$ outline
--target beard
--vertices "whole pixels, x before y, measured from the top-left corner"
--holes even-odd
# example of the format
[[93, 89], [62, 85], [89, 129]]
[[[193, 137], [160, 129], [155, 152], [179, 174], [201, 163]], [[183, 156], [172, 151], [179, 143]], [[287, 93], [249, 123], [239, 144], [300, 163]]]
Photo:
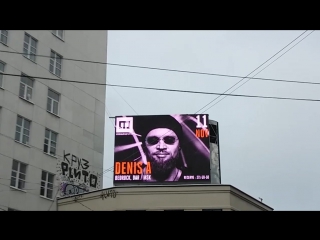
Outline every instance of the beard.
[[151, 172], [152, 177], [158, 181], [162, 182], [166, 180], [170, 175], [172, 172], [172, 171], [176, 166], [179, 156], [178, 156], [175, 158], [171, 157], [171, 158], [166, 160], [157, 158], [151, 154], [148, 154], [149, 159], [152, 173]]

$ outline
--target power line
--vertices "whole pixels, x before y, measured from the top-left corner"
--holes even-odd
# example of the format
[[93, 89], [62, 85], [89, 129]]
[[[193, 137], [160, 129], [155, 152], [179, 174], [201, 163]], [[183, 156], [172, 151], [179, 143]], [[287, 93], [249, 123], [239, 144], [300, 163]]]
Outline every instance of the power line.
[[76, 202], [80, 204], [91, 211], [95, 211], [90, 208], [81, 203], [82, 202], [77, 201]]
[[119, 87], [128, 88], [141, 89], [148, 90], [167, 91], [174, 92], [189, 93], [198, 94], [217, 95], [221, 95], [239, 97], [243, 97], [262, 98], [277, 99], [288, 100], [292, 100], [311, 101], [320, 101], [319, 99], [306, 99], [292, 98], [272, 97], [267, 96], [251, 95], [231, 94], [218, 93], [210, 92], [197, 91], [181, 90], [170, 89], [158, 88], [144, 87], [136, 86], [124, 85], [108, 84], [108, 86], [112, 86]]
[[139, 115], [135, 109], [124, 99], [120, 93], [119, 94], [117, 90], [113, 88], [114, 90], [122, 99], [137, 115]]
[[[176, 72], [187, 73], [205, 75], [218, 76], [222, 77], [239, 78], [247, 78], [249, 74], [245, 77], [244, 76], [232, 75], [213, 73], [199, 72], [191, 71], [179, 70], [173, 69], [159, 68], [140, 66], [134, 65], [118, 64], [110, 63], [106, 63], [90, 61], [85, 61], [83, 62], [88, 62], [105, 64], [124, 67], [141, 68], [153, 70], [169, 71]], [[253, 77], [249, 79], [258, 80], [272, 81], [283, 82], [293, 83], [312, 84], [320, 84], [320, 83], [314, 82], [309, 82], [297, 81], [281, 79], [263, 78], [255, 78]], [[44, 77], [40, 79], [63, 81], [86, 84], [103, 85], [107, 85], [109, 84], [99, 83], [85, 82], [68, 80], [64, 80], [60, 78], [58, 79], [50, 78], [46, 78]], [[5, 51], [0, 50], [0, 52], [17, 53], [16, 52]], [[68, 60], [81, 61], [83, 60], [69, 59], [65, 59], [65, 57], [64, 60]], [[50, 57], [50, 56], [39, 55], [35, 55], [35, 56], [39, 56]], [[9, 74], [2, 73], [0, 74], [7, 75], [11, 75]], [[28, 76], [27, 77], [33, 78], [35, 77]], [[22, 53], [18, 53], [16, 54], [24, 54]]]
[[[161, 70], [178, 72], [189, 73], [200, 74], [211, 75], [222, 76], [231, 77], [235, 77], [242, 78], [239, 76], [235, 76], [219, 74], [204, 73], [198, 72], [185, 71], [179, 70], [167, 69], [155, 68], [139, 66], [128, 65], [120, 64], [105, 63], [99, 62], [80, 60], [74, 59], [62, 58], [65, 60], [70, 60], [83, 62], [87, 62], [105, 64], [120, 66], [130, 67], [143, 68], [157, 70]], [[144, 87], [125, 86], [108, 84], [100, 84], [103, 85], [119, 87], [139, 88], [153, 90], [174, 91], [182, 92], [199, 93], [208, 94], [223, 95], [230, 96], [226, 94], [208, 93], [201, 92], [183, 91], [167, 89], [143, 88]], [[317, 101], [319, 100], [305, 99], [301, 99], [281, 98], [270, 97], [256, 96], [245, 96], [248, 97], [252, 97], [273, 98], [278, 99], [299, 100], [306, 100]], [[285, 80], [268, 79], [256, 78], [260, 80], [282, 81], [290, 82], [303, 83], [308, 83], [306, 82], [291, 81]], [[49, 57], [51, 56], [39, 55], [35, 55], [38, 56]], [[314, 83], [312, 82], [308, 84], [320, 84], [320, 83]], [[57, 80], [59, 81], [61, 79], [51, 79], [53, 80]], [[241, 95], [231, 95], [234, 96], [243, 96]], [[10, 51], [0, 51], [1, 52], [8, 52]], [[68, 81], [71, 82], [76, 82], [78, 81]], [[22, 53], [16, 53], [18, 54], [24, 54]], [[77, 82], [79, 83], [83, 83], [85, 82]], [[15, 53], [16, 52], [9, 52], [11, 53]], [[127, 102], [126, 103], [132, 108]], [[86, 83], [89, 84], [93, 84], [91, 83]], [[61, 81], [65, 81], [67, 80], [63, 80]], [[133, 110], [136, 112], [134, 109]]]
[[[292, 41], [276, 53], [271, 57], [256, 68], [245, 77], [243, 78], [239, 81], [233, 85], [224, 92], [222, 93], [225, 93], [231, 89], [246, 78], [252, 73], [254, 72], [270, 60], [274, 57], [284, 49], [297, 39], [301, 36], [307, 32], [307, 30], [306, 30]], [[197, 113], [203, 109], [207, 106], [211, 104], [214, 101], [221, 96], [221, 95], [217, 97], [211, 101], [203, 107], [196, 112]]]
[[[111, 86], [115, 86], [112, 84], [105, 83], [89, 82], [77, 81], [73, 80], [69, 80], [58, 78], [37, 77], [28, 75], [27, 75], [24, 77], [31, 78], [36, 78], [40, 79], [57, 81], [68, 82], [86, 84], [92, 85]], [[308, 84], [319, 85], [320, 83], [320, 82], [310, 82], [291, 80], [280, 79], [266, 78], [260, 78], [250, 77], [250, 80], [256, 80], [269, 81], [282, 82], [291, 83]], [[0, 73], [0, 75], [13, 76], [21, 77], [21, 75], [17, 74]], [[248, 77], [239, 76], [236, 76], [226, 75], [226, 77], [227, 77], [246, 78]]]
[[[56, 155], [54, 157], [63, 161], [64, 160], [64, 156], [60, 155], [56, 153]], [[45, 170], [43, 169], [31, 164], [27, 164], [31, 166], [32, 166], [41, 170]], [[5, 135], [1, 133], [0, 134], [1, 135], [12, 140], [14, 140], [14, 139]], [[34, 146], [31, 146], [35, 149], [40, 150], [38, 151], [42, 151], [44, 150]], [[5, 107], [1, 107], [3, 108], [13, 113], [12, 110], [9, 109]], [[102, 173], [102, 175], [105, 170], [100, 173], [97, 173], [97, 176], [101, 176]], [[10, 158], [12, 158], [1, 153], [0, 154], [1, 155], [2, 155], [6, 157]], [[112, 119], [109, 119], [112, 124], [114, 125], [114, 123], [110, 120]], [[92, 164], [88, 164], [88, 166], [93, 166]], [[110, 115], [106, 112], [108, 116]], [[107, 109], [106, 105], [105, 108]], [[112, 165], [111, 169], [113, 167]], [[41, 123], [40, 125], [42, 126]], [[43, 127], [45, 127], [44, 125]]]
[[[124, 99], [120, 93], [114, 89], [115, 92], [123, 99], [136, 114], [138, 114], [130, 104]], [[20, 52], [19, 52], [13, 48], [9, 46], [8, 47], [14, 51], [16, 52], [4, 51], [0, 50], [0, 52], [4, 52], [16, 54], [25, 54]], [[39, 66], [48, 71], [50, 70], [48, 68], [43, 66], [39, 63], [37, 63]], [[86, 62], [90, 62], [91, 61], [80, 60], [72, 59], [68, 59], [66, 60], [82, 61]], [[48, 57], [46, 58], [51, 58], [51, 56], [43, 55], [37, 55], [39, 56]], [[19, 71], [21, 70], [15, 67], [9, 64], [7, 65], [9, 65], [15, 69]], [[36, 54], [35, 56], [37, 56]], [[74, 87], [76, 87], [75, 85]]]
[[[113, 166], [112, 166], [107, 169], [102, 171], [103, 172], [97, 173], [98, 178], [109, 172], [112, 171]], [[64, 157], [58, 154], [56, 154], [55, 157], [63, 161], [64, 159]], [[30, 164], [27, 165], [29, 165], [39, 169], [43, 171], [45, 171], [45, 170], [34, 165]], [[42, 185], [40, 183], [36, 183], [27, 181], [23, 181], [26, 183]], [[42, 151], [43, 150], [34, 146], [31, 146], [34, 148], [40, 151]], [[1, 135], [10, 139], [15, 140], [7, 136], [0, 133], [0, 135]], [[12, 158], [8, 156], [1, 153], [0, 154], [6, 157], [10, 158]], [[0, 180], [9, 180], [11, 179], [0, 178]], [[38, 190], [38, 188], [36, 189], [23, 189], [26, 190]], [[103, 179], [101, 179], [101, 187], [103, 184]], [[12, 110], [5, 108], [7, 107], [3, 107], [3, 108], [9, 110], [7, 111], [11, 111]], [[114, 179], [107, 176], [103, 176], [112, 179]], [[92, 164], [88, 164], [89, 166], [93, 166]], [[6, 190], [1, 190], [0, 192], [2, 192]], [[59, 187], [59, 185], [54, 187]], [[112, 123], [112, 124], [114, 123], [110, 120]], [[107, 114], [109, 117], [108, 113]]]
[[[133, 88], [151, 90], [165, 91], [178, 92], [189, 93], [202, 94], [221, 95], [229, 96], [242, 97], [262, 98], [270, 99], [289, 100], [311, 101], [315, 101], [319, 103], [320, 99], [307, 99], [289, 98], [273, 97], [263, 96], [259, 96], [232, 94], [223, 94], [219, 93], [201, 92], [194, 91], [178, 90], [169, 89], [151, 88], [146, 87], [130, 86], [120, 85], [110, 84], [103, 84], [105, 85], [118, 87]], [[34, 77], [29, 76], [29, 77], [34, 78], [51, 80], [60, 81], [68, 81], [70, 80], [54, 79], [50, 78]], [[100, 174], [104, 175], [106, 172], [111, 171], [112, 167], [108, 168], [110, 169], [105, 170]], [[16, 76], [20, 77], [20, 75], [10, 74], [3, 74], [5, 75]], [[319, 84], [320, 84], [320, 83], [316, 83]]]
[[[314, 30], [306, 36], [297, 43], [290, 48], [285, 52], [273, 61], [261, 70], [252, 77], [255, 77], [257, 75], [273, 63], [289, 51], [298, 44], [312, 33], [314, 32]], [[207, 111], [214, 106], [220, 102], [225, 98], [228, 96], [226, 96], [224, 97], [210, 107], [203, 111], [203, 113]], [[238, 89], [250, 80], [252, 79], [250, 77], [248, 80], [243, 83], [231, 92], [229, 93], [232, 93]]]
[[[286, 100], [315, 101], [320, 101], [319, 99], [312, 99], [292, 98], [273, 97], [267, 96], [251, 95], [231, 94], [220, 93], [210, 92], [197, 91], [181, 90], [170, 89], [160, 88], [143, 87], [139, 86], [122, 85], [112, 84], [102, 84], [104, 85], [116, 87], [128, 88], [137, 89], [151, 90], [164, 91], [174, 92], [189, 93], [196, 94], [217, 95], [221, 95], [239, 97], [263, 98], [272, 99]], [[70, 82], [68, 81], [74, 82], [78, 82], [76, 81], [66, 80], [60, 79], [56, 79], [40, 77], [29, 76], [29, 78], [33, 78], [50, 80], [61, 81]], [[2, 74], [4, 75], [21, 77], [21, 75], [13, 74]], [[313, 83], [319, 85], [320, 83]], [[88, 82], [79, 82], [82, 83], [86, 83]], [[93, 83], [88, 83], [90, 84], [92, 84]]]

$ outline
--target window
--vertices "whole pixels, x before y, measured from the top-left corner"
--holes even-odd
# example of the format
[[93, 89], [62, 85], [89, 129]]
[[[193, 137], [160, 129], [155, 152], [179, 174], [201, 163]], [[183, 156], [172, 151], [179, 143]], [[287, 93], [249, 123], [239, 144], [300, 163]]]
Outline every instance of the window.
[[6, 45], [7, 45], [8, 33], [8, 31], [6, 30], [0, 30], [0, 42], [1, 42]]
[[30, 128], [31, 121], [28, 120], [20, 116], [18, 116], [17, 120], [16, 129], [15, 140], [24, 144], [27, 144], [27, 146], [29, 142]]
[[3, 82], [3, 75], [1, 73], [5, 73], [4, 72], [5, 63], [4, 63], [0, 61], [0, 84], [0, 88], [2, 88]]
[[43, 171], [42, 170], [41, 184], [40, 195], [50, 199], [54, 198], [53, 197], [53, 187], [54, 175], [50, 173]]
[[44, 148], [44, 152], [51, 155], [55, 156], [56, 152], [57, 135], [58, 134], [48, 129], [46, 129], [45, 132]]
[[27, 165], [23, 163], [19, 162], [15, 160], [13, 160], [12, 171], [11, 182], [11, 186], [20, 189], [24, 189], [25, 186], [26, 172]]
[[47, 107], [47, 111], [48, 111], [54, 114], [58, 115], [59, 98], [60, 97], [58, 93], [55, 92], [50, 89], [49, 88], [48, 94]]
[[51, 51], [50, 66], [50, 72], [58, 76], [59, 78], [61, 75], [61, 68], [62, 56], [53, 51]]
[[23, 49], [24, 53], [24, 56], [35, 62], [35, 57], [37, 44], [37, 40], [32, 37], [26, 33], [25, 34], [24, 41], [24, 45]]
[[61, 39], [63, 39], [63, 37], [64, 31], [62, 30], [52, 30], [52, 32], [53, 34]]
[[19, 96], [22, 98], [27, 99], [25, 100], [31, 101], [32, 97], [32, 93], [34, 80], [30, 78], [23, 74], [21, 77], [20, 88]]

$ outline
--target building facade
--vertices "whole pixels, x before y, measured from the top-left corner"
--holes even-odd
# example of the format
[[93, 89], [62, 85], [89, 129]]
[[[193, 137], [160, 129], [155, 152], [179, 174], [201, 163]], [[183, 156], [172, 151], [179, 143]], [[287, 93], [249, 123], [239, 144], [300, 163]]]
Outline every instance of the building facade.
[[106, 64], [100, 64], [69, 60], [74, 59], [87, 61], [106, 62], [107, 50], [107, 31], [40, 30], [0, 30], [0, 206], [1, 210], [57, 210], [56, 197], [101, 189], [103, 181], [99, 174], [103, 172], [104, 128], [105, 114], [105, 100], [106, 88], [102, 85], [75, 83], [69, 81], [88, 82], [106, 84]]
[[274, 211], [272, 208], [234, 187], [230, 185], [212, 185], [192, 185], [148, 186], [116, 187], [98, 190], [93, 192], [60, 198], [57, 201], [58, 207], [58, 211]]

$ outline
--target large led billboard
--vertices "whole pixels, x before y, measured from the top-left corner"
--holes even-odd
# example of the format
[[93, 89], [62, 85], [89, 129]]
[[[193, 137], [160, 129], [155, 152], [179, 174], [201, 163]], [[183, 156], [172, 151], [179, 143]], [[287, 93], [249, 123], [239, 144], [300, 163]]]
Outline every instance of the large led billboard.
[[183, 183], [211, 183], [210, 162], [210, 140], [209, 119], [208, 114], [177, 114], [173, 115], [119, 116], [115, 117], [115, 137], [114, 160], [114, 185], [148, 184]]

